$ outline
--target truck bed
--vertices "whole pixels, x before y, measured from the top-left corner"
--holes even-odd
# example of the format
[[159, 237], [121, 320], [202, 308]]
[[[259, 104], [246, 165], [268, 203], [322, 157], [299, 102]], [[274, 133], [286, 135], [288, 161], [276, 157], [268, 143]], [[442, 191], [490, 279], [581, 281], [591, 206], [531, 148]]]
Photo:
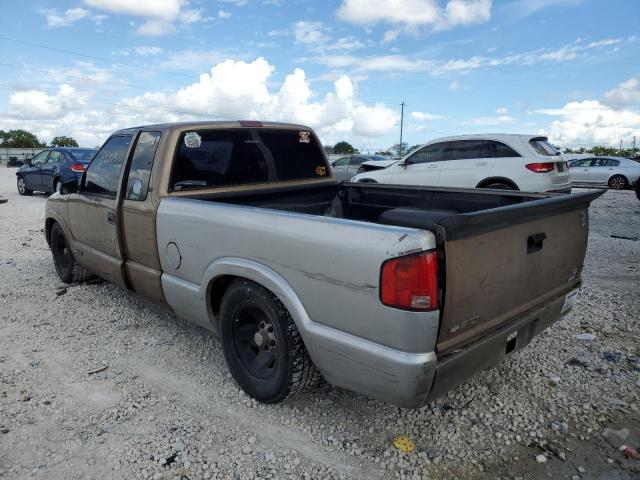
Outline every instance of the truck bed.
[[298, 188], [283, 188], [239, 193], [225, 193], [192, 197], [202, 200], [317, 216], [330, 217], [430, 231], [435, 234], [437, 248], [440, 252], [441, 292], [440, 324], [436, 348], [439, 356], [445, 356], [496, 331], [531, 310], [578, 287], [587, 244], [589, 203], [603, 193], [598, 191], [570, 195], [538, 194], [511, 191], [469, 190], [371, 184], [343, 184]]

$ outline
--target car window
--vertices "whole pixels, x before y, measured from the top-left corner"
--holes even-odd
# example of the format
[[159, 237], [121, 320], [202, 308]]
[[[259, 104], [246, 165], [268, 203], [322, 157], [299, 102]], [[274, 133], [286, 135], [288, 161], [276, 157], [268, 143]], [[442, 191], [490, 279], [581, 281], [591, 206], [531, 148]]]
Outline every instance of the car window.
[[585, 165], [586, 161], [587, 160], [577, 160], [570, 162], [569, 166], [572, 167], [580, 167]]
[[337, 166], [342, 167], [340, 166], [345, 166], [349, 165], [350, 159], [350, 157], [344, 157], [337, 160], [333, 163], [333, 166]]
[[620, 161], [615, 160], [611, 159], [607, 159], [606, 162], [606, 166], [610, 167], [611, 166], [618, 166], [620, 165]]
[[69, 156], [75, 161], [84, 162], [88, 162], [92, 159], [96, 152], [96, 150], [92, 149], [83, 149], [81, 150], [72, 150], [68, 151]]
[[353, 156], [355, 157], [351, 157], [350, 165], [353, 166], [358, 166], [362, 164], [363, 162], [367, 161], [367, 159], [363, 157], [357, 156]]
[[482, 158], [487, 158], [491, 157], [490, 147], [489, 143], [481, 140], [460, 140], [458, 141], [449, 142], [449, 146], [444, 150], [444, 157], [448, 160], [460, 160]]
[[316, 137], [307, 130], [256, 128], [241, 128], [237, 129], [214, 129], [183, 132], [180, 136], [170, 184], [174, 190], [180, 190], [209, 187], [216, 187], [321, 178], [329, 175], [322, 147]]
[[608, 166], [608, 159], [601, 158], [599, 159], [594, 159], [592, 164], [593, 166], [602, 167]]
[[426, 146], [418, 150], [408, 157], [407, 162], [413, 164], [426, 163], [436, 161], [440, 161], [444, 159], [443, 155], [445, 149], [453, 142], [442, 142], [431, 145]]
[[547, 137], [541, 137], [537, 138], [534, 138], [529, 141], [529, 143], [536, 152], [541, 155], [548, 156], [555, 156], [561, 154], [558, 150], [549, 143]]
[[495, 141], [489, 141], [486, 143], [490, 144], [487, 147], [492, 154], [491, 156], [494, 158], [521, 157], [521, 155], [512, 148], [501, 142]]
[[136, 143], [128, 174], [126, 192], [126, 199], [131, 200], [142, 201], [146, 199], [148, 191], [151, 170], [159, 141], [162, 132], [141, 132]]
[[132, 135], [124, 135], [111, 137], [103, 146], [96, 155], [88, 167], [86, 173], [85, 184], [84, 191], [91, 194], [96, 194], [115, 197], [117, 193], [119, 177]]
[[49, 157], [48, 158], [47, 163], [50, 163], [55, 164], [59, 163], [61, 159], [63, 156], [62, 152], [58, 151], [52, 151]]
[[32, 158], [31, 163], [33, 165], [37, 163], [44, 164], [50, 152], [49, 150], [41, 152], [34, 157]]

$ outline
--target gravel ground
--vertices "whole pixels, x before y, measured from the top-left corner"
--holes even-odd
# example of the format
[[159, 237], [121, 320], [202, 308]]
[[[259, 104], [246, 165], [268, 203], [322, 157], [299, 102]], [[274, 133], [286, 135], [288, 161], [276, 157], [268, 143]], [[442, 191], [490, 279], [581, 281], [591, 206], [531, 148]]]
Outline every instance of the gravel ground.
[[[360, 478], [367, 479], [470, 478], [602, 478], [631, 479], [640, 476], [640, 460], [629, 460], [600, 436], [604, 429], [626, 427], [631, 433], [624, 443], [640, 448], [640, 241], [620, 238], [640, 236], [640, 204], [632, 192], [607, 192], [591, 209], [591, 232], [583, 292], [573, 312], [493, 370], [478, 376], [422, 410], [402, 409], [328, 386], [275, 407], [258, 404], [239, 390], [227, 372], [218, 343], [205, 332], [115, 286], [104, 283], [69, 286], [63, 295], [56, 295], [61, 287], [42, 233], [45, 196], [19, 197], [15, 187], [15, 169], [1, 168], [0, 196], [9, 200], [0, 206], [0, 478], [113, 478], [194, 479], [207, 478]], [[412, 437], [417, 450], [406, 455], [391, 445], [396, 434]]]

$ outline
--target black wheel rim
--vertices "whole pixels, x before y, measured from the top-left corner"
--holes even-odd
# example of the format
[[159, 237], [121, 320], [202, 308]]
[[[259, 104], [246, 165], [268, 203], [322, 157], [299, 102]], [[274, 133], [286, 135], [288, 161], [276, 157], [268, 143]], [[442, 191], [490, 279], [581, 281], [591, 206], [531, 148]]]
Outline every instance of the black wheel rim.
[[56, 264], [60, 271], [65, 272], [72, 266], [73, 261], [73, 257], [70, 249], [67, 244], [65, 237], [62, 233], [57, 233], [54, 245], [54, 256]]
[[621, 178], [619, 177], [615, 177], [611, 180], [611, 184], [612, 188], [617, 189], [622, 189], [624, 186], [625, 181]]
[[266, 313], [254, 303], [244, 303], [237, 308], [234, 314], [232, 328], [233, 345], [236, 353], [244, 368], [253, 376], [257, 378], [266, 378], [273, 374], [277, 365], [277, 357], [276, 353], [278, 346], [277, 336], [274, 328]]
[[19, 193], [24, 193], [25, 191], [26, 186], [25, 185], [24, 179], [20, 178], [18, 180], [18, 187]]

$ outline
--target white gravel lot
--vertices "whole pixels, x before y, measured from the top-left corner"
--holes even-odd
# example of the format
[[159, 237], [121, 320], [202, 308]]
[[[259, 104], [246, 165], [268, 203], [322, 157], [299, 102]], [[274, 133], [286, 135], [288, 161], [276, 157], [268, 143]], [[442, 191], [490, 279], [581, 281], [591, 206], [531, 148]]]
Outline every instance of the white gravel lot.
[[[402, 409], [328, 386], [275, 407], [258, 404], [240, 391], [227, 372], [218, 342], [203, 330], [193, 326], [119, 288], [105, 283], [70, 286], [65, 295], [55, 295], [61, 286], [42, 232], [45, 196], [19, 197], [15, 187], [15, 169], [0, 168], [0, 197], [9, 201], [0, 205], [0, 477], [56, 479], [152, 478], [156, 479], [341, 478], [383, 479], [392, 478], [506, 478], [631, 479], [640, 476], [640, 460], [628, 460], [600, 436], [605, 427], [630, 429], [626, 444], [640, 448], [640, 241], [609, 236], [640, 237], [640, 204], [632, 192], [607, 192], [591, 209], [591, 234], [581, 296], [573, 312], [493, 370], [480, 375], [422, 410]], [[409, 435], [416, 443], [415, 453], [400, 453], [390, 443], [396, 435]], [[596, 335], [592, 341], [575, 338], [584, 332]], [[536, 462], [537, 455], [544, 455], [545, 463]]]

